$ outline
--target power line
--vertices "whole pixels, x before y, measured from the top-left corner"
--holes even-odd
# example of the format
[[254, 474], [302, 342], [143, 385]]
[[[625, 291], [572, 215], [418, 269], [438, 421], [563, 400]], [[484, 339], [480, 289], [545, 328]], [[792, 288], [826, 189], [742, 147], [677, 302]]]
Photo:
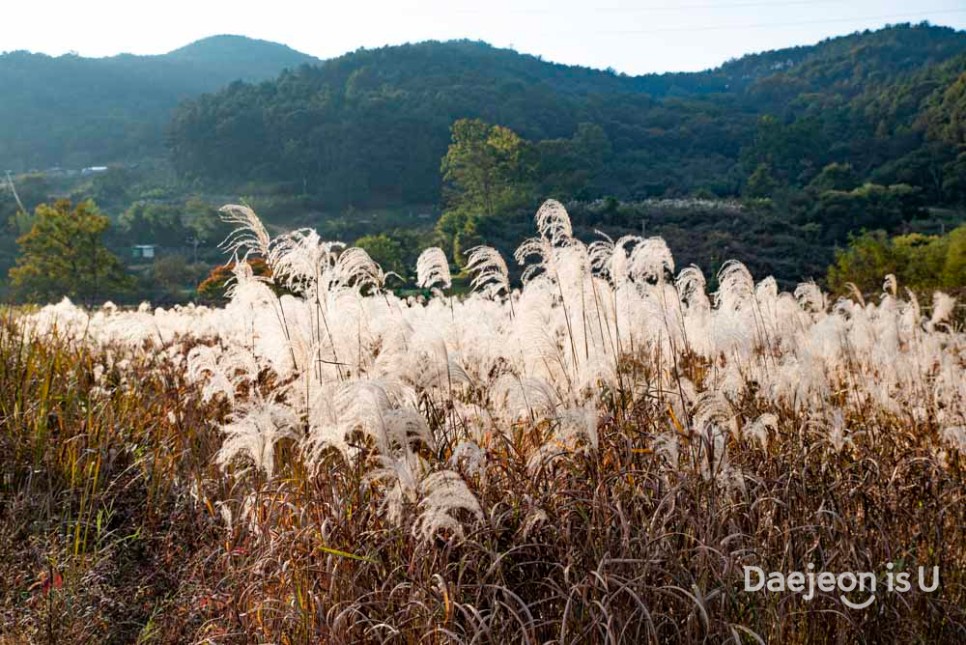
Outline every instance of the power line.
[[[758, 0], [750, 2], [740, 2], [725, 4], [710, 4], [668, 5], [652, 7], [588, 7], [592, 12], [609, 13], [624, 13], [677, 12], [681, 11], [741, 8], [772, 7], [807, 6], [822, 4], [840, 4], [842, 0], [792, 0], [769, 2]], [[502, 9], [500, 13], [519, 14], [556, 14], [560, 13], [559, 9], [549, 8], [535, 8], [517, 7], [519, 8]], [[452, 13], [459, 14], [491, 13], [493, 9], [487, 8], [455, 8]], [[434, 13], [434, 11], [427, 9], [423, 13]]]
[[782, 2], [764, 2], [760, 1], [723, 4], [708, 4], [672, 5], [653, 7], [620, 7], [596, 8], [595, 11], [620, 13], [636, 13], [659, 12], [693, 10], [700, 9], [720, 9], [766, 7], [779, 7], [824, 4], [839, 4], [841, 0], [790, 0]]
[[953, 10], [925, 11], [915, 13], [893, 14], [812, 20], [805, 20], [737, 25], [713, 25], [694, 27], [678, 27], [635, 30], [626, 30], [606, 31], [601, 33], [614, 34], [642, 34], [672, 32], [684, 32], [734, 30], [782, 27], [806, 25], [856, 22], [868, 20], [898, 19], [923, 17], [925, 15], [957, 14], [966, 13], [966, 9]]

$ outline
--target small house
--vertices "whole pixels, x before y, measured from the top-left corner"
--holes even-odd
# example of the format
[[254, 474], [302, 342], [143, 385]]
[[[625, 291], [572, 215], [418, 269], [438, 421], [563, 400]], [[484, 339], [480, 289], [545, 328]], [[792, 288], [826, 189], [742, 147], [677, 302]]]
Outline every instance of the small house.
[[138, 259], [154, 259], [158, 245], [148, 244], [143, 245], [134, 245], [132, 248], [132, 257]]

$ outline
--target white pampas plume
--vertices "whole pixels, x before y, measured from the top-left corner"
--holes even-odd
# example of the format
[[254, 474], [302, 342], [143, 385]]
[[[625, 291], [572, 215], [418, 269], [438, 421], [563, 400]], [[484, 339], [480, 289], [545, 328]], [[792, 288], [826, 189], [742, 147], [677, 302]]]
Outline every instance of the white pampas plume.
[[777, 432], [778, 422], [778, 416], [772, 413], [766, 413], [759, 416], [755, 421], [744, 428], [744, 434], [758, 441], [761, 445], [763, 450], [767, 450], [769, 437], [769, 433]]
[[534, 529], [549, 522], [549, 518], [547, 514], [543, 509], [536, 508], [530, 511], [529, 511], [522, 524], [520, 529], [521, 537], [525, 540]]
[[340, 242], [322, 241], [317, 233], [310, 229], [300, 229], [275, 238], [267, 261], [272, 268], [274, 281], [293, 292], [308, 296], [327, 290], [329, 286], [328, 282], [333, 277], [331, 273], [341, 252], [345, 245]]
[[945, 428], [942, 432], [943, 439], [952, 447], [959, 451], [962, 455], [966, 456], [966, 426], [955, 426]]
[[453, 469], [457, 469], [462, 461], [465, 472], [472, 476], [485, 474], [487, 461], [487, 454], [477, 443], [467, 440], [458, 444], [453, 450], [452, 454], [448, 460], [448, 466]]
[[690, 308], [703, 305], [707, 307], [709, 304], [706, 292], [706, 280], [701, 270], [694, 264], [683, 269], [678, 275], [675, 282], [675, 286], [682, 301]]
[[221, 431], [227, 436], [216, 457], [216, 463], [224, 469], [237, 457], [247, 457], [257, 469], [263, 470], [268, 478], [272, 478], [274, 463], [274, 450], [278, 441], [286, 438], [297, 439], [296, 429], [298, 421], [296, 415], [288, 406], [278, 403], [261, 401], [249, 404], [244, 407], [242, 412], [232, 415], [236, 420], [225, 425]]
[[333, 270], [332, 288], [346, 288], [353, 287], [361, 289], [368, 285], [381, 290], [387, 276], [378, 265], [364, 249], [357, 247], [352, 247], [345, 250], [340, 254]]
[[413, 527], [413, 535], [426, 542], [442, 531], [449, 531], [453, 537], [460, 538], [464, 535], [463, 525], [452, 513], [463, 509], [473, 515], [477, 521], [483, 521], [484, 514], [478, 501], [458, 473], [451, 470], [444, 470], [432, 474], [422, 481], [420, 486], [423, 497], [419, 505], [422, 510]]
[[818, 285], [813, 282], [799, 283], [794, 292], [794, 296], [799, 303], [803, 310], [813, 313], [825, 312], [827, 305], [826, 295], [822, 291]]
[[629, 264], [629, 275], [638, 280], [655, 280], [659, 282], [664, 282], [666, 277], [674, 272], [674, 262], [673, 257], [665, 241], [659, 237], [652, 237], [644, 240], [635, 246], [630, 255]]
[[448, 261], [444, 252], [438, 247], [431, 247], [424, 250], [417, 259], [417, 287], [430, 289], [438, 285], [445, 289], [451, 288], [451, 275]]
[[755, 297], [759, 304], [763, 304], [773, 301], [778, 297], [779, 291], [777, 283], [774, 277], [770, 276], [758, 282], [755, 288]]
[[846, 282], [845, 286], [848, 292], [855, 300], [860, 306], [865, 306], [865, 300], [863, 295], [861, 291], [854, 282]]
[[594, 231], [604, 239], [593, 241], [588, 247], [589, 256], [592, 268], [599, 273], [609, 276], [611, 282], [615, 287], [620, 285], [628, 278], [628, 258], [625, 247], [631, 244], [638, 244], [644, 240], [640, 236], [628, 235], [620, 237], [616, 242], [604, 233], [600, 231]]
[[379, 507], [379, 513], [385, 515], [390, 522], [398, 526], [402, 524], [407, 504], [415, 504], [418, 498], [419, 486], [419, 478], [425, 465], [421, 457], [407, 450], [402, 456], [396, 457], [381, 455], [376, 458], [381, 467], [371, 470], [364, 478], [364, 483], [368, 486], [380, 481], [386, 488], [385, 496]]
[[679, 462], [679, 448], [680, 448], [678, 436], [672, 433], [665, 433], [659, 435], [655, 438], [653, 443], [655, 455], [664, 459], [669, 467], [673, 469], [677, 469]]
[[933, 295], [933, 310], [930, 322], [933, 327], [941, 323], [949, 321], [952, 314], [955, 308], [956, 300], [943, 292], [936, 291]]
[[715, 294], [715, 305], [721, 308], [729, 310], [739, 310], [752, 295], [754, 291], [754, 281], [750, 272], [744, 264], [735, 260], [728, 260], [721, 268], [718, 274], [719, 289]]
[[738, 435], [735, 413], [730, 403], [722, 393], [717, 391], [708, 391], [701, 394], [696, 401], [693, 417], [695, 430], [701, 432], [712, 426], [730, 430], [733, 437]]
[[884, 279], [883, 287], [883, 291], [895, 297], [897, 293], [898, 285], [896, 277], [894, 274], [887, 274]]
[[221, 244], [221, 248], [231, 255], [237, 255], [245, 260], [252, 253], [268, 258], [270, 252], [271, 238], [261, 221], [251, 208], [241, 205], [226, 205], [219, 210], [222, 220], [236, 227]]
[[824, 433], [826, 442], [837, 452], [842, 452], [846, 446], [853, 446], [853, 439], [849, 436], [850, 432], [844, 412], [839, 407], [823, 412], [816, 412], [812, 414], [808, 424]]
[[[543, 273], [551, 274], [556, 280], [555, 263], [555, 247], [549, 239], [542, 237], [534, 237], [526, 240], [519, 245], [514, 253], [514, 257], [520, 265], [525, 265], [520, 281], [525, 285], [533, 278]], [[535, 256], [539, 259], [535, 262], [526, 265], [526, 258]]]
[[539, 208], [535, 216], [535, 221], [540, 235], [555, 245], [568, 243], [573, 238], [573, 233], [571, 221], [565, 207], [559, 202], [549, 198]]
[[232, 271], [233, 277], [229, 279], [229, 283], [224, 294], [235, 304], [250, 307], [259, 307], [273, 302], [276, 298], [269, 284], [271, 280], [262, 276], [256, 276], [248, 261], [243, 259], [235, 262]]
[[499, 252], [494, 248], [487, 246], [477, 246], [467, 251], [468, 261], [466, 268], [468, 272], [475, 274], [471, 282], [472, 289], [480, 291], [484, 295], [491, 298], [498, 296], [501, 292], [510, 293], [510, 288], [508, 266]]

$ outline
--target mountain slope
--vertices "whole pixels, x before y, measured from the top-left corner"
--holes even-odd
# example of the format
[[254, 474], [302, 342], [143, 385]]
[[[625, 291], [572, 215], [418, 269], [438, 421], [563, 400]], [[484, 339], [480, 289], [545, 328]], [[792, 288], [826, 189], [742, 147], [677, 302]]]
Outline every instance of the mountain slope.
[[[763, 178], [793, 185], [806, 185], [828, 162], [852, 163], [862, 179], [921, 147], [925, 131], [919, 124], [926, 103], [966, 69], [966, 33], [925, 25], [902, 25], [823, 41], [817, 45], [748, 56], [707, 72], [629, 77], [602, 71], [559, 65], [476, 42], [432, 42], [362, 51], [283, 74], [276, 80], [256, 85], [238, 84], [183, 105], [175, 116], [171, 139], [173, 159], [181, 174], [224, 186], [246, 182], [292, 182], [288, 189], [323, 195], [329, 207], [429, 202], [440, 199], [439, 161], [449, 143], [449, 127], [456, 118], [473, 117], [504, 125], [537, 144], [536, 153], [574, 158], [570, 163], [584, 178], [547, 192], [565, 197], [611, 194], [628, 199], [667, 194], [688, 194], [702, 188], [727, 196], [741, 191], [752, 171], [761, 166]], [[581, 123], [599, 128], [598, 146], [589, 150], [578, 141]], [[598, 157], [601, 161], [589, 168], [586, 159]]]
[[55, 57], [25, 52], [13, 52], [0, 55], [0, 85], [5, 91], [0, 106], [0, 168], [19, 171], [56, 165], [74, 167], [140, 158], [163, 153], [163, 129], [178, 101], [217, 89], [235, 80], [256, 81], [276, 76], [283, 69], [318, 60], [281, 45], [234, 36], [218, 36], [200, 41], [165, 55], [151, 56], [122, 55], [106, 58], [85, 58], [74, 55]]

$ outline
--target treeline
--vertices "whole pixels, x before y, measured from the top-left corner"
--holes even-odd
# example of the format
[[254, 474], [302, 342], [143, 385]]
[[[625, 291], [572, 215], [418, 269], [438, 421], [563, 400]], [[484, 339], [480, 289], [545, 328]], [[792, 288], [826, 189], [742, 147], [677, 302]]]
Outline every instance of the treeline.
[[[0, 181], [0, 293], [0, 300], [41, 301], [66, 295], [88, 299], [99, 292], [102, 297], [129, 304], [147, 300], [161, 304], [193, 300], [196, 286], [225, 256], [218, 246], [231, 229], [221, 221], [214, 206], [205, 198], [156, 185], [157, 172], [147, 169], [128, 170], [117, 168], [79, 183], [36, 175], [18, 176], [14, 182]], [[101, 267], [93, 266], [84, 269], [68, 258], [75, 252], [84, 263], [96, 255], [82, 250], [82, 240], [73, 241], [82, 226], [95, 233], [97, 244], [103, 246], [104, 255], [96, 262], [108, 268], [115, 259], [126, 279], [104, 282], [95, 279]], [[30, 253], [42, 261], [32, 262], [32, 271], [10, 271]], [[139, 245], [152, 248], [152, 257], [139, 257], [133, 254]], [[56, 244], [73, 245], [72, 252], [59, 248]], [[9, 189], [12, 182], [16, 195]]]
[[890, 237], [881, 231], [867, 232], [853, 238], [848, 248], [837, 252], [834, 264], [828, 269], [827, 284], [833, 292], [843, 294], [855, 289], [862, 293], [875, 293], [881, 288], [883, 276], [894, 275], [898, 285], [926, 296], [930, 290], [939, 289], [959, 296], [966, 295], [966, 223], [948, 233], [937, 235], [910, 234]]
[[966, 201], [966, 158], [962, 157], [966, 33], [925, 25], [903, 25], [829, 40], [818, 45], [749, 56], [703, 73], [636, 77], [547, 63], [535, 58], [473, 42], [426, 43], [356, 52], [318, 65], [285, 72], [277, 80], [256, 84], [236, 83], [222, 91], [181, 105], [171, 125], [168, 139], [174, 165], [181, 176], [211, 187], [319, 196], [327, 211], [401, 204], [438, 203], [444, 194], [438, 165], [449, 145], [451, 124], [467, 117], [506, 127], [530, 144], [524, 163], [542, 196], [587, 200], [610, 195], [624, 201], [693, 195], [782, 197], [828, 179], [822, 171], [831, 164], [849, 167], [851, 190], [869, 183], [885, 186], [909, 185], [919, 204], [951, 204]]

